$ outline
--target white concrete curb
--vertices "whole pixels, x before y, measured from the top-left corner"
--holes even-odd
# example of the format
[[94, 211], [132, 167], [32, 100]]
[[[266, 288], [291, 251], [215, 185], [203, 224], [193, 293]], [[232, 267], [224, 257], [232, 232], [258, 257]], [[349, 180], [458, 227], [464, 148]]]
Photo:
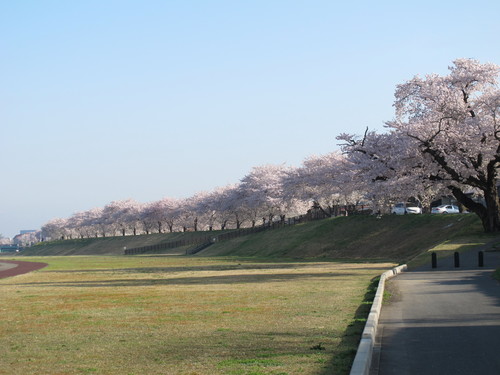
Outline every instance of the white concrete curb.
[[407, 265], [405, 264], [383, 273], [380, 278], [377, 289], [369, 315], [364, 329], [362, 335], [353, 364], [351, 368], [350, 375], [367, 375], [369, 374], [375, 339], [376, 337], [378, 322], [382, 306], [385, 285], [385, 281], [393, 277], [407, 269]]

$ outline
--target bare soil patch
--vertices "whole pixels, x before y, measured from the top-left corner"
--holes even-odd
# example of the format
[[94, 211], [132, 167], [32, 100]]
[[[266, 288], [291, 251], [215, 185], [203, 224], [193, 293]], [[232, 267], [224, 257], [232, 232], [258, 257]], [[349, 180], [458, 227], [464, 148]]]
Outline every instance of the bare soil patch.
[[0, 270], [0, 279], [15, 276], [22, 274], [28, 273], [46, 267], [48, 263], [34, 262], [18, 261], [4, 260], [0, 260], [0, 264], [3, 263], [16, 265], [14, 267], [6, 269]]

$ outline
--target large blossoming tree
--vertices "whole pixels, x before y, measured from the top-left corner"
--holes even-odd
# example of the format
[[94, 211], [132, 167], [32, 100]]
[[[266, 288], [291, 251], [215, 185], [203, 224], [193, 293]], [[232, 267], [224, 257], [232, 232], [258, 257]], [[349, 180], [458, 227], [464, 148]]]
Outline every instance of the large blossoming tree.
[[[412, 182], [419, 186], [433, 182], [436, 186], [447, 188], [461, 204], [481, 218], [485, 231], [490, 232], [500, 231], [500, 205], [497, 188], [498, 170], [500, 159], [500, 91], [498, 84], [499, 66], [492, 64], [482, 64], [474, 60], [466, 59], [455, 60], [448, 76], [429, 75], [424, 78], [416, 77], [405, 83], [397, 86], [395, 97], [396, 118], [386, 124], [391, 131], [382, 137], [368, 132], [362, 140], [357, 140], [345, 134], [340, 136], [352, 155], [361, 155], [363, 161], [369, 159], [372, 164], [370, 169], [374, 180], [392, 182], [402, 185], [404, 181], [409, 186]], [[470, 192], [480, 192], [484, 199], [484, 204], [472, 199]]]
[[[500, 205], [497, 187], [498, 169], [500, 161], [500, 91], [498, 84], [499, 66], [492, 64], [482, 64], [477, 61], [468, 59], [459, 59], [449, 68], [450, 74], [446, 76], [430, 75], [423, 79], [416, 77], [404, 84], [398, 86], [395, 95], [396, 119], [387, 125], [415, 141], [419, 151], [433, 170], [431, 177], [436, 180], [444, 182], [458, 201], [481, 218], [485, 231], [489, 232], [500, 231]], [[467, 193], [471, 189], [479, 190], [484, 197], [485, 205], [472, 200]]]

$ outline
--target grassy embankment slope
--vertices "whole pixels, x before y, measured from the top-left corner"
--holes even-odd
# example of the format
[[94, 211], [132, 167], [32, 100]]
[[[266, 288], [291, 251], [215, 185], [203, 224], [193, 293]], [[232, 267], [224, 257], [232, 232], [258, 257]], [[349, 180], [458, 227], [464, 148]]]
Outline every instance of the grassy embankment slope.
[[[177, 241], [186, 238], [198, 238], [206, 237], [209, 232], [191, 232], [183, 233], [177, 232], [175, 233], [155, 234], [131, 236], [124, 236], [75, 239], [62, 240], [40, 243], [24, 251], [24, 255], [34, 256], [57, 255], [124, 255], [124, 247], [129, 249], [140, 247], [160, 244]], [[168, 252], [171, 254], [183, 254], [185, 249], [174, 249]], [[221, 231], [214, 231], [210, 233], [216, 235], [221, 233]]]
[[[493, 238], [482, 233], [480, 222], [475, 215], [406, 215], [404, 216], [384, 216], [379, 219], [372, 216], [361, 216], [341, 217], [306, 223], [254, 234], [216, 243], [199, 254], [199, 256], [225, 256], [304, 259], [314, 258], [325, 259], [387, 260], [401, 263], [406, 262], [426, 251], [444, 243], [456, 242], [456, 246], [446, 249], [455, 251], [484, 243]], [[124, 247], [131, 248], [168, 242], [188, 237], [205, 236], [207, 232], [158, 234], [134, 236], [70, 240], [41, 244], [25, 251], [25, 255], [122, 255]], [[164, 251], [171, 254], [184, 254], [186, 247]], [[213, 237], [222, 232], [213, 231]]]
[[491, 237], [483, 233], [478, 219], [473, 215], [407, 215], [405, 216], [385, 216], [379, 219], [372, 216], [360, 216], [342, 217], [309, 223], [302, 226], [290, 227], [275, 231], [259, 233], [249, 237], [243, 237], [215, 245], [202, 252], [206, 256], [249, 256], [305, 258], [393, 261], [401, 263], [406, 262], [444, 242], [450, 242], [479, 244], [487, 242]]

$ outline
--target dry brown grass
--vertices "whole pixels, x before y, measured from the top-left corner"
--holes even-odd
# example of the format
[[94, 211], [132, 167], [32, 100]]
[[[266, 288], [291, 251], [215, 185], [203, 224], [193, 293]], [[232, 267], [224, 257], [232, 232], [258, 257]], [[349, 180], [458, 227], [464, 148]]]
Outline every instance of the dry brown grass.
[[244, 260], [170, 257], [43, 257], [50, 267], [33, 273], [0, 280], [2, 299], [0, 311], [0, 374], [204, 374], [347, 374], [363, 323], [359, 313], [367, 313], [369, 304], [363, 303], [372, 278], [389, 268], [392, 264], [312, 262], [253, 262]]

